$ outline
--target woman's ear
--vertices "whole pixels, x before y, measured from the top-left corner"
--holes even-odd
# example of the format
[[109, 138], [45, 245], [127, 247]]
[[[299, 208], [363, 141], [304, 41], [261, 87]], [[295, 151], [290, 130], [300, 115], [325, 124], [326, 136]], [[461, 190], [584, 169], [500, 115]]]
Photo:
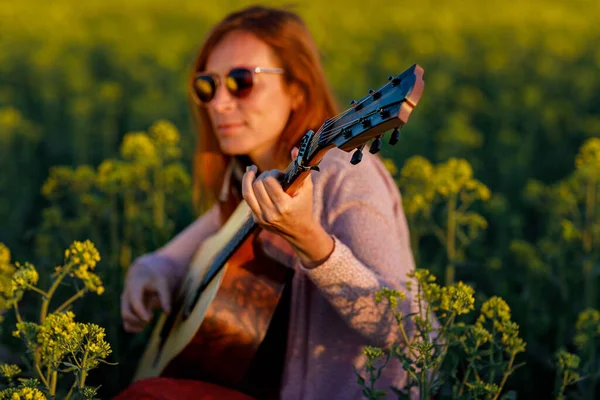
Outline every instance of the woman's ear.
[[291, 102], [292, 110], [295, 111], [300, 107], [305, 100], [305, 92], [300, 84], [296, 82], [292, 82], [289, 86], [289, 93], [291, 98]]

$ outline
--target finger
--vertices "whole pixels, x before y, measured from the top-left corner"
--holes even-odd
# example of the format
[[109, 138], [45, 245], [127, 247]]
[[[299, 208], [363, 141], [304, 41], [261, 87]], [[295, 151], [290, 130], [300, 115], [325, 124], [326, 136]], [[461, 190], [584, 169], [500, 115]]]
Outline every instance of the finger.
[[121, 304], [120, 306], [121, 316], [124, 323], [128, 321], [132, 321], [135, 319], [140, 319], [132, 313], [130, 309], [130, 304], [125, 294], [124, 294], [121, 299]]
[[126, 300], [124, 300], [121, 305], [121, 313], [124, 327], [139, 326], [137, 325], [145, 326], [146, 323], [139, 318], [130, 308], [130, 303]]
[[270, 171], [268, 175], [264, 177], [262, 181], [268, 195], [272, 201], [277, 210], [281, 213], [285, 212], [286, 203], [291, 198], [283, 189], [281, 183], [281, 179], [284, 175], [284, 173], [275, 169], [274, 171]]
[[257, 200], [258, 204], [261, 209], [263, 219], [268, 215], [272, 214], [273, 210], [276, 209], [270, 196], [265, 187], [264, 182], [265, 177], [269, 174], [267, 172], [260, 175], [254, 182], [252, 186], [254, 191], [254, 194]]
[[296, 159], [299, 152], [299, 149], [296, 147], [294, 147], [291, 152], [291, 156], [293, 160]]
[[126, 321], [123, 326], [125, 331], [131, 333], [138, 333], [142, 331], [144, 331], [143, 330], [147, 324], [143, 322], [132, 322]]
[[242, 195], [248, 205], [252, 211], [256, 218], [262, 218], [262, 213], [254, 192], [253, 183], [256, 178], [256, 166], [249, 166], [247, 170], [242, 179]]
[[150, 312], [144, 304], [144, 289], [139, 285], [133, 285], [129, 293], [128, 299], [130, 303], [131, 308], [140, 319], [146, 322], [150, 321], [151, 316]]
[[171, 293], [169, 289], [167, 279], [163, 278], [158, 279], [156, 287], [161, 306], [164, 312], [170, 313], [171, 309]]

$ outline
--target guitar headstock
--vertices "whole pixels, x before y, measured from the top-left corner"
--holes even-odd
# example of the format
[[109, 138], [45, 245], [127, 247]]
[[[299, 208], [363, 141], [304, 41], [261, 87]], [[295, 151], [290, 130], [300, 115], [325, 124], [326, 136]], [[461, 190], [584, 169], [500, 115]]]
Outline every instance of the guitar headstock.
[[334, 146], [348, 152], [358, 149], [352, 158], [352, 163], [357, 164], [362, 159], [362, 150], [369, 140], [374, 139], [370, 147], [370, 153], [377, 153], [381, 148], [383, 134], [387, 131], [393, 129], [389, 144], [395, 145], [399, 138], [399, 130], [408, 120], [414, 108], [420, 99], [424, 87], [423, 70], [419, 65], [415, 64], [396, 77], [390, 76], [387, 83], [376, 90], [369, 90], [369, 94], [357, 101], [352, 101], [350, 109], [326, 121], [316, 133], [311, 131], [307, 133], [301, 142], [299, 156], [295, 163], [299, 167], [308, 166], [316, 153]]

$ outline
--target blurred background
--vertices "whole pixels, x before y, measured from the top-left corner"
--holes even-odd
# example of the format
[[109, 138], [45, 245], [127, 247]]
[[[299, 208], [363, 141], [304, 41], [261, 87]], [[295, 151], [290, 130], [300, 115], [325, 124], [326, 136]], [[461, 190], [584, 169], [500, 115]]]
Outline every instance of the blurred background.
[[[528, 348], [518, 361], [527, 363], [509, 378], [507, 386], [523, 398], [551, 398], [557, 372], [553, 358], [559, 347], [574, 351], [579, 313], [598, 306], [600, 223], [600, 160], [600, 101], [600, 2], [590, 0], [498, 1], [398, 1], [299, 1], [294, 9], [304, 17], [321, 51], [325, 70], [342, 108], [417, 62], [425, 71], [425, 92], [398, 145], [381, 150], [404, 195], [419, 267], [430, 269], [440, 279], [463, 280], [476, 288], [478, 300], [497, 295], [506, 299]], [[230, 12], [251, 2], [235, 1], [128, 0], [124, 1], [27, 0], [0, 4], [0, 241], [10, 248], [15, 260], [31, 260], [41, 272], [61, 263], [64, 250], [74, 240], [92, 239], [103, 257], [97, 271], [107, 287], [103, 296], [89, 295], [74, 307], [79, 318], [106, 327], [114, 351], [109, 360], [120, 362], [92, 378], [106, 398], [126, 385], [146, 337], [126, 335], [120, 324], [119, 297], [126, 268], [134, 257], [156, 248], [189, 223], [198, 212], [191, 205], [191, 160], [195, 139], [186, 101], [186, 81], [192, 61], [209, 27]], [[471, 204], [463, 222], [467, 238], [453, 251], [435, 235], [435, 221], [445, 229], [443, 201], [425, 209], [416, 205], [420, 188], [417, 174], [405, 168], [412, 158], [414, 168], [444, 165], [451, 158], [459, 159], [471, 174], [491, 192]], [[2, 344], [16, 355], [20, 346], [7, 329], [2, 329]], [[597, 360], [596, 346], [585, 356]]]

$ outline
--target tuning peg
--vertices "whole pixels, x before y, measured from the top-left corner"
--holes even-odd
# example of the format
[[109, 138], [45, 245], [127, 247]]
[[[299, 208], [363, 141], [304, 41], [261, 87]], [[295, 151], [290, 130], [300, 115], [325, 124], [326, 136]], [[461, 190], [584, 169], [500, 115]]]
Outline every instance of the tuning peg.
[[347, 139], [351, 137], [352, 135], [352, 128], [349, 126], [347, 127], [342, 128], [341, 132], [344, 137], [345, 138]]
[[398, 128], [394, 128], [394, 129], [390, 137], [389, 142], [390, 145], [394, 145], [399, 141], [400, 135], [400, 131]]
[[350, 102], [350, 106], [351, 106], [357, 111], [363, 108], [363, 103], [361, 102], [356, 102], [355, 100], [351, 100]]
[[372, 90], [374, 89], [369, 89], [368, 93], [372, 96], [372, 98], [376, 100], [377, 99], [381, 96], [381, 93], [378, 91]]
[[381, 108], [376, 111], [380, 114], [381, 118], [385, 119], [385, 118], [389, 117], [390, 113], [390, 111], [386, 108]]
[[381, 139], [382, 135], [378, 135], [372, 143], [369, 151], [370, 151], [371, 154], [375, 154], [379, 152], [381, 149], [382, 145], [382, 141]]
[[390, 75], [389, 77], [388, 75], [388, 81], [392, 81], [394, 77]]
[[360, 146], [353, 155], [351, 160], [351, 164], [356, 165], [361, 162], [362, 158], [362, 150], [364, 146], [364, 144]]

